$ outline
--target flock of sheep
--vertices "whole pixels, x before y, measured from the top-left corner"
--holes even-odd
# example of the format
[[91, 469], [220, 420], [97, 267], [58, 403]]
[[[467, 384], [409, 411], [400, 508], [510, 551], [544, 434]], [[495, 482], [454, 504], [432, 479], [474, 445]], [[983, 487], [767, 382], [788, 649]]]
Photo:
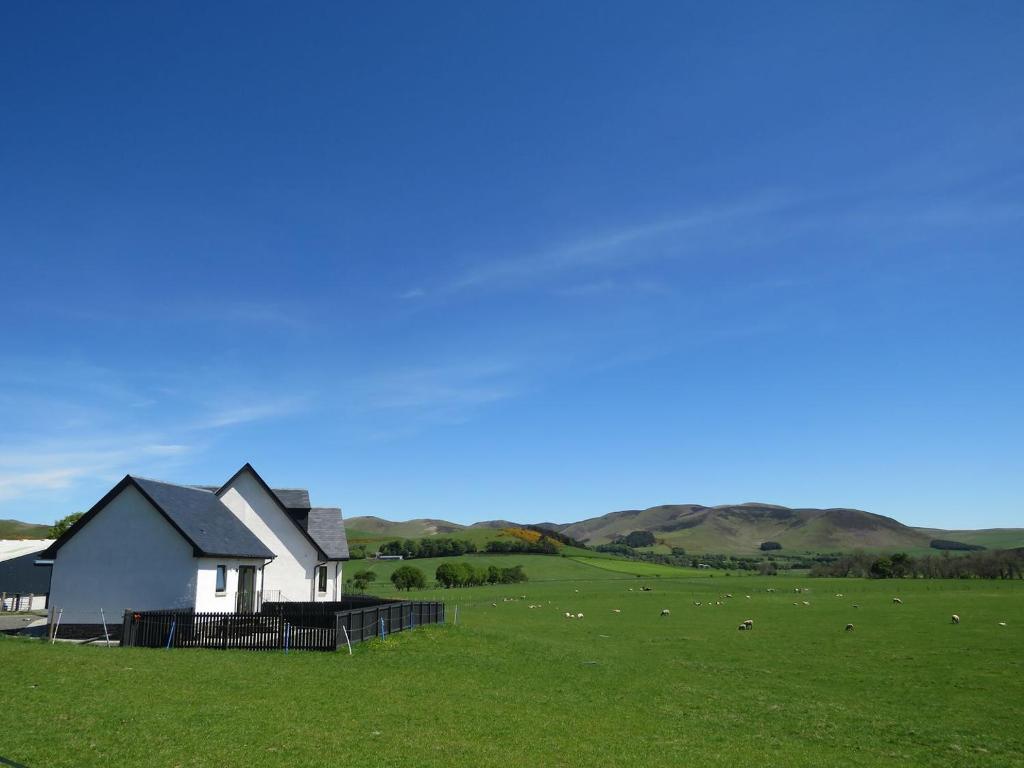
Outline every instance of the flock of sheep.
[[[737, 630], [742, 631], [749, 631], [753, 629], [753, 619], [746, 619], [738, 625]], [[722, 600], [711, 602], [694, 601], [695, 607], [716, 605], [720, 606], [724, 604]], [[583, 619], [585, 615], [581, 612], [564, 612], [565, 618], [570, 619]], [[660, 612], [660, 617], [667, 617], [671, 615], [670, 609], [664, 607]], [[855, 629], [854, 623], [846, 623], [844, 631], [852, 633]], [[956, 625], [960, 624], [960, 615], [952, 614], [951, 623]], [[810, 601], [805, 600], [793, 603], [794, 606], [810, 606]], [[902, 605], [903, 601], [898, 597], [892, 597], [892, 605]], [[794, 592], [800, 594], [808, 592], [807, 588], [794, 587]], [[720, 596], [725, 600], [733, 598], [733, 593], [727, 593]], [[640, 591], [652, 591], [651, 587], [642, 586]], [[771, 593], [776, 592], [775, 588], [768, 588], [764, 591]], [[616, 608], [611, 611], [616, 614], [621, 613], [621, 609]], [[835, 598], [843, 598], [844, 594], [836, 593]], [[542, 606], [530, 604], [529, 608], [539, 608]], [[1007, 622], [999, 622], [999, 626], [1005, 627]], [[852, 608], [859, 608], [859, 604], [853, 604]], [[745, 595], [745, 599], [751, 599], [751, 595]], [[579, 589], [575, 589], [574, 593], [579, 593]], [[628, 591], [635, 591], [631, 586]], [[506, 598], [506, 602], [510, 599]]]

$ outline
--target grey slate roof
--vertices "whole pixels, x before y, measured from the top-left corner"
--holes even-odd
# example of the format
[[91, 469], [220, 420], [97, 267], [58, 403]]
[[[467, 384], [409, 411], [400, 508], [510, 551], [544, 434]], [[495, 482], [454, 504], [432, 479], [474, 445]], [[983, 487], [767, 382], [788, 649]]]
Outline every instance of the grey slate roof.
[[214, 493], [193, 487], [177, 485], [132, 476], [132, 480], [194, 545], [202, 555], [271, 558], [275, 556], [219, 499]]
[[311, 509], [310, 499], [308, 490], [304, 489], [271, 489], [280, 501], [282, 505], [289, 509]]
[[346, 533], [339, 508], [317, 508], [309, 508], [307, 531], [329, 558], [334, 559], [349, 559], [349, 552]]

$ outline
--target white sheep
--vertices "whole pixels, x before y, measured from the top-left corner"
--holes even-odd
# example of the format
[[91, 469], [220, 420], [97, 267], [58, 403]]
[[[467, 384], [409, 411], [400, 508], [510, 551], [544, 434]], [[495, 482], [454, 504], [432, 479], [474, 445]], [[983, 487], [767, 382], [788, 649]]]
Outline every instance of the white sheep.
[[902, 604], [902, 600], [898, 597], [894, 597], [893, 599], [892, 597], [892, 603], [895, 605], [900, 605]]
[[738, 625], [738, 630], [741, 631], [745, 631], [749, 629], [747, 625], [744, 623], [742, 623]]
[[744, 625], [746, 625], [747, 629], [752, 629], [753, 624], [753, 620], [752, 619], [748, 619], [743, 622]]
[[1008, 623], [1004, 622], [998, 622], [998, 625], [1002, 627], [1006, 627]]
[[621, 610], [619, 609], [612, 609], [614, 614], [615, 613], [617, 614], [621, 613]]
[[951, 620], [953, 624], [959, 624], [960, 622], [960, 617], [956, 614], [951, 615]]
[[662, 609], [660, 615], [662, 616], [666, 616], [670, 615], [670, 610], [666, 608], [667, 609]]
[[583, 613], [579, 613], [576, 617], [578, 619], [583, 619], [584, 617]]
[[850, 632], [854, 631], [854, 626], [852, 623], [848, 623], [845, 628], [845, 632]]

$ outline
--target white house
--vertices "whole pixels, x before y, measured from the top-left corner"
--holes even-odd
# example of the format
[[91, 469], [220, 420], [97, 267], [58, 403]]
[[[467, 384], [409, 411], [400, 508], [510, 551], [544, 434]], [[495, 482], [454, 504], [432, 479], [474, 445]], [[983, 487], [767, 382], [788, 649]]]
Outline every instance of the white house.
[[52, 564], [49, 604], [53, 611], [62, 611], [61, 627], [80, 627], [87, 633], [100, 624], [100, 609], [111, 623], [118, 623], [124, 610], [194, 609], [199, 612], [252, 612], [263, 600], [320, 601], [340, 599], [343, 561], [349, 559], [341, 509], [312, 507], [305, 489], [271, 489], [248, 462], [221, 487], [172, 484], [128, 475], [42, 554], [37, 564]]

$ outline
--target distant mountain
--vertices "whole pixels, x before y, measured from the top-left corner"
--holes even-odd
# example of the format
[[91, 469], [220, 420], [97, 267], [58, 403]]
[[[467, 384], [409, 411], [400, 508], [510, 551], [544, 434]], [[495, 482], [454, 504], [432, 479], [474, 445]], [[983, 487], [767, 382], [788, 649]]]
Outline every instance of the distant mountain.
[[773, 541], [781, 544], [784, 551], [837, 551], [857, 548], [928, 547], [931, 537], [890, 518], [855, 509], [795, 509], [769, 504], [752, 502], [743, 504], [708, 507], [694, 504], [657, 506], [648, 509], [619, 511], [568, 525], [561, 532], [590, 544], [607, 543], [634, 530], [649, 531], [666, 544], [697, 552], [722, 552], [737, 553], [758, 551], [762, 542]]
[[50, 527], [50, 525], [27, 523], [11, 519], [0, 519], [0, 539], [47, 539]]
[[[845, 508], [794, 508], [758, 502], [710, 507], [696, 504], [663, 505], [641, 510], [623, 510], [572, 523], [538, 523], [535, 527], [546, 528], [592, 545], [603, 544], [637, 530], [652, 532], [659, 544], [682, 547], [692, 553], [749, 554], [759, 552], [762, 542], [773, 541], [782, 545], [782, 552], [832, 552], [858, 549], [927, 550], [932, 539], [942, 539], [994, 548], [1024, 547], [1024, 529], [957, 530], [953, 531], [910, 527], [894, 519], [861, 510]], [[394, 523], [377, 517], [349, 518], [346, 523], [352, 539], [417, 538], [434, 535], [463, 535], [482, 541], [488, 538], [488, 531], [521, 525], [507, 520], [484, 521], [467, 526], [438, 519], [420, 519]]]

